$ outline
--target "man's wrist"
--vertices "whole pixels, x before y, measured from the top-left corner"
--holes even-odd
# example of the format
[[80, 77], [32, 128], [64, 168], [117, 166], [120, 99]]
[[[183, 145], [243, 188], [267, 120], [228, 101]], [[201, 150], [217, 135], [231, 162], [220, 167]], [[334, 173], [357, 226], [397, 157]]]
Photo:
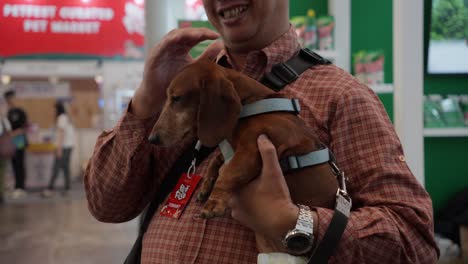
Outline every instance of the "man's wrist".
[[155, 100], [150, 96], [146, 95], [144, 90], [145, 88], [142, 83], [136, 91], [134, 97], [133, 97], [129, 108], [129, 112], [136, 116], [137, 118], [141, 119], [145, 119], [150, 118], [157, 115], [161, 111], [164, 99]]
[[[268, 238], [268, 241], [262, 241], [267, 244], [264, 248], [259, 248], [260, 252], [283, 252], [288, 253], [288, 249], [284, 246], [283, 241], [285, 237], [289, 231], [295, 228], [298, 219], [299, 213], [299, 207], [291, 202], [291, 204], [285, 205], [279, 214], [278, 213], [278, 218], [275, 222], [275, 232], [269, 233], [271, 234], [266, 234], [265, 238]], [[313, 245], [316, 245], [317, 241], [318, 223], [318, 216], [316, 210], [312, 209], [311, 210], [313, 221]]]
[[289, 230], [284, 237], [282, 242], [284, 246], [290, 254], [296, 255], [300, 256], [305, 255], [312, 251], [315, 245], [315, 240], [317, 227], [316, 222], [317, 218], [316, 212], [313, 212], [308, 206], [304, 205], [299, 205], [299, 213], [296, 219], [296, 223], [294, 227]]
[[298, 218], [299, 212], [299, 207], [292, 203], [286, 206], [285, 205], [285, 209], [281, 216], [279, 215], [280, 219], [279, 217], [276, 231], [277, 230], [274, 235], [275, 241], [282, 241], [287, 233], [292, 229], [295, 227]]

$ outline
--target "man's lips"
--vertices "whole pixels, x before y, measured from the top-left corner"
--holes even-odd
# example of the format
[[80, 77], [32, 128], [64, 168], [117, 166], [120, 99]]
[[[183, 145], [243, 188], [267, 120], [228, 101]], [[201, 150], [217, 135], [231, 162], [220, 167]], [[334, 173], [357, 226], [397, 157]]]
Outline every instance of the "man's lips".
[[218, 14], [221, 18], [226, 19], [232, 19], [237, 17], [243, 13], [248, 9], [248, 5], [238, 5], [234, 6], [223, 8], [218, 11]]

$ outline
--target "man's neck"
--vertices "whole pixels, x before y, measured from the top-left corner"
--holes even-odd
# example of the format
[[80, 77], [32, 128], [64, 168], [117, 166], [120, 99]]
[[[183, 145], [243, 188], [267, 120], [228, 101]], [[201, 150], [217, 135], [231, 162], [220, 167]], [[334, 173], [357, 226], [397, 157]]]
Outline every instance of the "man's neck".
[[236, 71], [242, 71], [243, 67], [244, 68], [246, 61], [246, 60], [248, 53], [237, 53], [232, 51], [228, 49], [227, 51], [231, 60], [232, 66]]

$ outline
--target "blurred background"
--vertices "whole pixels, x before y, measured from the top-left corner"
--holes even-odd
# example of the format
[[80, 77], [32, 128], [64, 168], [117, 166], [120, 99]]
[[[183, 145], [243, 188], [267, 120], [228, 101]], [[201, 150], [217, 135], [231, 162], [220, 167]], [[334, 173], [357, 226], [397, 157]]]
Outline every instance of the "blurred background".
[[[66, 0], [0, 0], [0, 121], [0, 134], [21, 127], [15, 147], [23, 153], [24, 183], [19, 186], [15, 176], [15, 162], [0, 153], [0, 263], [122, 263], [136, 238], [138, 219], [122, 224], [106, 224], [97, 222], [88, 211], [82, 181], [83, 173], [92, 154], [96, 139], [102, 131], [113, 127], [127, 106], [142, 78], [145, 52], [171, 29], [183, 27], [212, 27], [206, 19], [201, 0]], [[432, 197], [436, 222], [437, 237], [442, 254], [441, 263], [467, 263], [468, 190], [468, 0], [417, 0], [408, 2], [403, 0], [290, 0], [290, 17], [303, 46], [314, 50], [371, 87], [381, 100], [395, 126], [405, 149], [407, 160], [413, 172]], [[60, 170], [52, 183], [56, 154], [67, 155], [64, 149], [69, 149], [70, 186], [64, 173]], [[191, 51], [192, 56], [199, 55], [210, 42], [202, 42]], [[12, 113], [27, 116], [27, 121], [9, 120]], [[9, 91], [15, 92], [11, 104], [2, 96]], [[57, 104], [63, 105], [64, 112], [58, 112]], [[408, 50], [419, 50], [419, 54], [408, 54]]]

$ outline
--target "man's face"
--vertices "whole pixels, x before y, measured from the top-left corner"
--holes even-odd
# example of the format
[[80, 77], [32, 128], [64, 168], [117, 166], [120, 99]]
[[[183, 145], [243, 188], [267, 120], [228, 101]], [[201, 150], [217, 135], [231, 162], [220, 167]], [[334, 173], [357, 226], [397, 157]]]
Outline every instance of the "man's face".
[[208, 18], [222, 36], [227, 47], [239, 51], [262, 48], [269, 44], [283, 33], [289, 28], [289, 18], [288, 0], [203, 0], [204, 5]]

